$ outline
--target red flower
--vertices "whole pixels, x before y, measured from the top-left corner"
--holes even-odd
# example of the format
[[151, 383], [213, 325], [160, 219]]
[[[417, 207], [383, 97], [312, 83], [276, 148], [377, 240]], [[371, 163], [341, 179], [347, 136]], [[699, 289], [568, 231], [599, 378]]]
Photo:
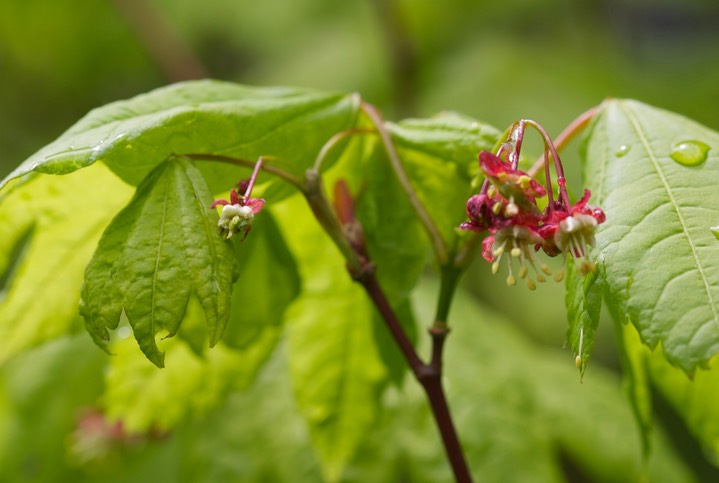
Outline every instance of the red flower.
[[[263, 199], [240, 196], [237, 190], [232, 189], [230, 193], [230, 201], [223, 199], [215, 200], [210, 207], [223, 206], [218, 224], [220, 231], [226, 239], [230, 239], [235, 233], [243, 232], [243, 241], [250, 231], [255, 214], [259, 213], [263, 207], [265, 203]], [[237, 187], [241, 189], [243, 182], [240, 182]]]
[[[537, 286], [528, 275], [531, 268], [538, 282], [546, 281], [543, 274], [550, 275], [548, 266], [536, 262], [534, 253], [541, 248], [549, 256], [570, 253], [575, 260], [580, 260], [579, 269], [584, 275], [594, 270], [595, 264], [585, 259], [589, 248], [595, 244], [594, 233], [597, 225], [605, 221], [603, 210], [587, 205], [591, 193], [587, 189], [583, 197], [573, 205], [569, 205], [562, 166], [556, 151], [546, 132], [533, 121], [523, 120], [512, 126], [507, 142], [501, 146], [497, 155], [484, 151], [479, 153], [479, 165], [485, 176], [485, 181], [479, 193], [468, 199], [466, 207], [468, 221], [461, 224], [460, 229], [478, 232], [488, 231], [490, 235], [483, 240], [482, 255], [492, 266], [493, 273], [497, 273], [503, 256], [509, 252], [507, 285], [515, 285], [514, 260], [518, 262], [519, 268], [518, 272], [519, 278], [526, 279], [528, 288], [533, 289]], [[549, 167], [545, 167], [547, 189], [525, 172], [516, 169], [525, 125], [532, 125], [541, 133], [545, 141], [545, 159], [553, 158], [559, 187], [557, 199], [552, 191], [547, 191], [552, 183]], [[537, 203], [537, 198], [548, 197], [544, 212], [540, 212]], [[564, 274], [560, 270], [554, 279], [560, 281]], [[505, 162], [502, 157], [508, 156], [512, 163]]]
[[[567, 210], [561, 206], [549, 211], [546, 215], [542, 226], [539, 231], [543, 239], [542, 248], [549, 256], [554, 256], [560, 253], [569, 253], [576, 259], [585, 258], [589, 247], [595, 244], [594, 232], [597, 225], [604, 222], [606, 218], [605, 214], [600, 208], [586, 205], [591, 195], [590, 190], [585, 190], [583, 197]], [[579, 270], [585, 273], [593, 270], [594, 264], [582, 263]]]
[[545, 264], [540, 264], [539, 270], [534, 258], [535, 246], [542, 243], [542, 238], [537, 231], [530, 227], [521, 225], [512, 225], [500, 229], [494, 234], [484, 239], [482, 246], [482, 255], [487, 261], [492, 263], [492, 274], [498, 273], [502, 258], [505, 254], [509, 253], [508, 264], [509, 275], [506, 280], [507, 285], [512, 286], [516, 284], [513, 268], [514, 259], [518, 262], [519, 267], [518, 274], [520, 279], [526, 279], [527, 287], [533, 291], [536, 287], [534, 281], [528, 277], [530, 267], [535, 274], [537, 281], [542, 282], [547, 281], [542, 273], [549, 275], [551, 272]]
[[467, 215], [470, 221], [460, 225], [460, 229], [478, 232], [514, 225], [536, 226], [541, 219], [541, 215], [537, 207], [535, 197], [540, 197], [546, 195], [546, 190], [526, 173], [520, 170], [513, 169], [510, 165], [491, 153], [483, 151], [479, 155], [480, 166], [485, 175], [486, 179], [492, 183], [491, 188], [485, 183], [481, 192], [468, 200], [466, 207]]
[[486, 177], [503, 197], [511, 203], [515, 203], [520, 208], [524, 210], [537, 211], [535, 198], [546, 196], [546, 191], [544, 187], [525, 172], [513, 168], [510, 164], [505, 162], [498, 156], [486, 151], [482, 151], [479, 155], [479, 164]]

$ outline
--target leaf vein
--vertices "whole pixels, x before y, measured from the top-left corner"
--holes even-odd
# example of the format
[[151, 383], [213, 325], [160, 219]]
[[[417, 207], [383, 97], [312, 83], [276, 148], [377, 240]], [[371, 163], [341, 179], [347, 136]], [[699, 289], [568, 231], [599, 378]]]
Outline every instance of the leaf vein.
[[167, 208], [169, 192], [169, 185], [166, 181], [164, 187], [165, 188], [164, 193], [162, 207], [162, 215], [159, 230], [159, 237], [156, 252], [155, 268], [153, 273], [151, 297], [151, 303], [150, 307], [151, 311], [151, 330], [150, 335], [153, 341], [152, 348], [153, 351], [158, 358], [160, 357], [159, 350], [154, 342], [155, 326], [155, 299], [157, 291], [157, 279], [160, 263], [162, 256], [162, 250], [164, 239], [166, 218], [167, 214]]
[[662, 183], [671, 204], [676, 214], [688, 244], [691, 250], [694, 261], [697, 267], [708, 298], [714, 319], [715, 326], [719, 329], [719, 310], [712, 294], [708, 279], [697, 252], [697, 248], [692, 240], [679, 204], [675, 197], [664, 172], [659, 162], [657, 155], [652, 148], [642, 127], [633, 112], [621, 103], [619, 105], [627, 117], [640, 140], [654, 168]]

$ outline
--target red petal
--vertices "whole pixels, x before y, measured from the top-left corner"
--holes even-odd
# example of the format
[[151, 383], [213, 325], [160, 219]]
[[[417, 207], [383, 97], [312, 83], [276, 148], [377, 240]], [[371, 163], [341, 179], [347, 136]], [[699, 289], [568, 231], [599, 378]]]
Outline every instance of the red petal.
[[458, 227], [462, 230], [477, 232], [482, 232], [487, 230], [487, 227], [483, 226], [484, 225], [479, 225], [471, 221], [469, 222], [465, 222], [463, 223]]
[[230, 196], [231, 204], [240, 204], [240, 197], [235, 189], [232, 189], [230, 193]]
[[243, 206], [247, 206], [251, 208], [254, 214], [260, 212], [263, 207], [265, 203], [264, 199], [255, 198], [251, 198], [247, 200], [246, 200]]
[[484, 211], [489, 209], [489, 199], [486, 194], [478, 194], [469, 198], [466, 205], [466, 212], [469, 219], [477, 225], [481, 225], [485, 224], [484, 215]]
[[571, 214], [579, 213], [583, 213], [587, 203], [591, 195], [591, 190], [585, 189], [583, 197], [574, 204], [571, 208]]
[[244, 196], [246, 193], [250, 180], [246, 179], [241, 181], [237, 184], [238, 190], [239, 193]]
[[228, 205], [231, 203], [224, 199], [217, 199], [219, 200], [215, 200], [211, 205], [210, 208], [214, 208], [221, 205], [222, 206]]
[[496, 177], [501, 173], [514, 172], [511, 168], [511, 166], [506, 163], [500, 158], [490, 152], [484, 151], [479, 152], [479, 163], [482, 170], [487, 176]]
[[592, 207], [591, 209], [592, 213], [591, 214], [596, 220], [598, 224], [600, 224], [606, 221], [606, 216], [602, 209], [598, 207]]
[[482, 243], [482, 254], [483, 258], [489, 262], [493, 261], [495, 257], [493, 254], [493, 246], [495, 238], [493, 235], [485, 238]]

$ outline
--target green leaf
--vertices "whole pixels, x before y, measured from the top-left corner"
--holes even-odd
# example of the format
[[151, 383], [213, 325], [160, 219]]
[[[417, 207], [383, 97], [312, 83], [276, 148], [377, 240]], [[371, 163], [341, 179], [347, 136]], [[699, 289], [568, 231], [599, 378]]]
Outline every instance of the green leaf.
[[291, 308], [292, 324], [289, 336], [291, 355], [290, 366], [298, 404], [309, 425], [314, 447], [323, 463], [324, 473], [328, 481], [336, 481], [376, 418], [378, 412], [380, 391], [386, 383], [387, 373], [376, 346], [372, 332], [372, 309], [360, 288], [342, 283], [343, 287], [306, 296]]
[[427, 238], [386, 157], [375, 154], [368, 157], [362, 166], [357, 184], [357, 217], [362, 226], [369, 255], [376, 267], [377, 277], [389, 300], [395, 304], [406, 298], [411, 290], [416, 284], [426, 263], [429, 246]]
[[[500, 314], [479, 303], [462, 290], [458, 290], [452, 312], [453, 330], [446, 342], [445, 379], [450, 407], [470, 469], [476, 481], [489, 482], [523, 481], [542, 482], [564, 482], [573, 479], [599, 481], [641, 481], [644, 475], [651, 481], [694, 481], [691, 473], [659, 430], [654, 435], [655, 452], [647, 461], [643, 460], [632, 418], [617, 375], [599, 366], [593, 366], [591, 378], [580, 385], [573, 365], [568, 363], [565, 351], [536, 346]], [[435, 483], [454, 481], [435, 423], [428, 409], [425, 395], [414, 380], [407, 380], [401, 391], [388, 398], [381, 418], [347, 470], [345, 482], [404, 481]], [[411, 298], [418, 314], [434, 313], [433, 300], [440, 284], [425, 278]], [[429, 351], [428, 339], [424, 337], [422, 351]]]
[[646, 355], [647, 347], [642, 343], [634, 326], [628, 322], [619, 320], [615, 317], [614, 325], [619, 347], [619, 354], [622, 366], [625, 388], [629, 398], [635, 418], [638, 424], [642, 440], [642, 444], [645, 455], [649, 456], [651, 449], [651, 438], [654, 431], [654, 421], [652, 397]]
[[[428, 240], [419, 223], [415, 212], [403, 191], [387, 158], [382, 152], [376, 138], [357, 136], [345, 150], [338, 163], [325, 175], [331, 187], [338, 179], [347, 182], [354, 205], [354, 213], [361, 226], [368, 254], [374, 266], [378, 281], [393, 308], [397, 312], [403, 327], [410, 340], [415, 342], [417, 333], [408, 297], [418, 280], [426, 264], [429, 250]], [[377, 312], [373, 318], [375, 339], [382, 357], [391, 374], [392, 380], [399, 383], [408, 369], [407, 363], [387, 329], [386, 325]]]
[[339, 479], [345, 466], [352, 457], [360, 441], [365, 438], [378, 414], [381, 390], [387, 385], [388, 375], [373, 337], [373, 308], [362, 288], [350, 279], [338, 251], [314, 223], [304, 201], [294, 196], [286, 201], [279, 217], [280, 225], [287, 234], [288, 242], [298, 261], [304, 286], [302, 297], [293, 303], [287, 313], [290, 356], [289, 364], [298, 406], [309, 426], [312, 442], [322, 464], [325, 478], [331, 482]]
[[[648, 461], [644, 460], [631, 413], [617, 377], [600, 366], [592, 367], [592, 377], [580, 384], [565, 351], [542, 348], [534, 345], [515, 329], [512, 323], [458, 289], [452, 311], [453, 330], [447, 340], [445, 368], [450, 404], [458, 431], [476, 481], [566, 481], [559, 468], [568, 462], [583, 474], [591, 475], [598, 481], [614, 481], [620, 474], [622, 481], [639, 481], [646, 470], [652, 480], [691, 481], [688, 471], [657, 430], [654, 437], [655, 452]], [[444, 481], [423, 475], [432, 475], [432, 463], [446, 466], [437, 437], [414, 432], [405, 436], [408, 445], [413, 442], [411, 477], [417, 476], [417, 481]], [[439, 288], [434, 283], [428, 287], [420, 287], [413, 298], [418, 314], [433, 311], [431, 294]], [[428, 417], [422, 424], [436, 436], [436, 428]], [[435, 447], [423, 449], [416, 441], [434, 441]], [[403, 427], [417, 428], [419, 423], [402, 422]], [[414, 413], [400, 404], [399, 411], [409, 415]]]
[[202, 177], [192, 163], [183, 158], [172, 158], [159, 166], [140, 184], [132, 201], [115, 218], [102, 236], [97, 249], [85, 272], [81, 309], [88, 330], [97, 344], [104, 348], [109, 340], [108, 330], [117, 328], [122, 312], [126, 314], [142, 351], [156, 366], [163, 367], [163, 355], [155, 343], [156, 334], [163, 332], [165, 338], [173, 336], [178, 330], [191, 294], [199, 296], [209, 330], [211, 347], [220, 339], [230, 313], [229, 306], [233, 281], [236, 277], [235, 260], [231, 245], [218, 235], [216, 223], [218, 218], [216, 212], [209, 209], [212, 200]]
[[[200, 420], [224, 403], [229, 392], [233, 389], [244, 389], [251, 385], [269, 356], [274, 351], [280, 336], [280, 328], [268, 326], [254, 338], [253, 343], [242, 349], [230, 349], [222, 341], [211, 350], [206, 350], [201, 355], [181, 336], [164, 341], [167, 364], [165, 369], [159, 370], [138, 350], [129, 336], [129, 328], [117, 331], [118, 337], [109, 345], [113, 355], [105, 372], [105, 392], [103, 396], [103, 406], [108, 417], [122, 421], [124, 427], [131, 431], [145, 432], [154, 429], [171, 430], [188, 421]], [[196, 296], [190, 299], [181, 327], [201, 328], [204, 324], [203, 308]]]
[[90, 259], [102, 232], [114, 214], [131, 197], [131, 189], [113, 175], [105, 166], [98, 165], [90, 169], [67, 176], [59, 184], [56, 176], [39, 175], [22, 180], [3, 191], [0, 200], [0, 224], [4, 233], [0, 238], [0, 282], [5, 281], [0, 287], [0, 338], [2, 345], [0, 352], [0, 364], [23, 351], [40, 343], [60, 336], [81, 326], [77, 312], [83, 270]]
[[107, 356], [88, 343], [87, 337], [83, 332], [71, 337], [61, 337], [23, 353], [0, 368], [0, 464], [3, 481], [12, 482], [31, 481], [35, 482], [78, 481], [81, 471], [67, 464], [67, 457], [71, 450], [72, 435], [78, 428], [78, 421], [88, 409], [93, 408], [102, 390], [102, 368]]
[[492, 127], [467, 117], [452, 113], [446, 113], [431, 119], [408, 119], [397, 124], [387, 123], [397, 147], [398, 151], [414, 189], [448, 245], [452, 245], [456, 237], [456, 229], [466, 217], [465, 210], [466, 200], [474, 193], [471, 184], [477, 170], [477, 156], [480, 151], [492, 149], [501, 133]]
[[588, 136], [586, 147], [586, 179], [594, 195], [593, 202], [604, 209], [608, 221], [599, 227], [597, 235], [597, 253], [606, 266], [607, 303], [613, 306], [612, 311], [635, 325], [643, 341], [652, 348], [661, 343], [666, 359], [690, 374], [699, 366], [705, 365], [719, 350], [719, 271], [716, 266], [719, 255], [719, 244], [710, 229], [719, 219], [719, 134], [684, 117], [633, 101], [612, 100], [607, 102]]
[[233, 394], [224, 406], [213, 414], [189, 428], [180, 428], [176, 435], [183, 443], [181, 450], [172, 460], [174, 465], [181, 464], [181, 473], [186, 481], [209, 482], [231, 481], [256, 482], [297, 482], [316, 483], [323, 480], [318, 462], [308, 442], [309, 437], [306, 425], [297, 409], [292, 392], [292, 386], [287, 369], [286, 351], [283, 345], [273, 356], [259, 379], [248, 390]]
[[[706, 368], [697, 370], [691, 378], [682, 370], [669, 364], [660, 345], [652, 351], [643, 345], [635, 328], [630, 324], [626, 324], [622, 333], [624, 350], [631, 359], [631, 374], [635, 399], [639, 405], [639, 420], [647, 435], [653, 428], [652, 388], [657, 389], [682, 419], [688, 430], [700, 444], [703, 451], [711, 455], [710, 462], [719, 459], [719, 413], [715, 410], [719, 402], [719, 357], [712, 358]], [[700, 454], [691, 456], [701, 458]]]
[[582, 377], [592, 354], [595, 334], [599, 321], [602, 302], [602, 285], [597, 281], [600, 276], [601, 265], [594, 271], [584, 276], [579, 273], [573, 260], [569, 260], [566, 269], [566, 285], [567, 289], [566, 298], [567, 315], [569, 324], [565, 339], [572, 349], [573, 354], [577, 356], [576, 363]]
[[[280, 157], [274, 164], [298, 175], [303, 175], [324, 143], [337, 132], [352, 126], [355, 121], [359, 100], [357, 96], [286, 88], [254, 88], [223, 82], [204, 80], [175, 84], [128, 100], [115, 102], [93, 110], [55, 141], [34, 154], [15, 170], [0, 185], [0, 189], [7, 181], [32, 171], [59, 174], [65, 174], [102, 160], [125, 181], [136, 185], [171, 154], [210, 153], [254, 160], [261, 155], [272, 155]], [[236, 168], [213, 164], [202, 169], [213, 192], [226, 188], [228, 178], [233, 179]]]
[[274, 331], [280, 330], [285, 310], [300, 292], [300, 280], [297, 265], [271, 213], [266, 210], [255, 219], [250, 235], [243, 242], [234, 237], [235, 256], [243, 269], [234, 287], [231, 304], [231, 315], [222, 341], [230, 347], [243, 348], [252, 345], [268, 327]]
[[716, 409], [719, 404], [719, 358], [715, 357], [710, 361], [706, 369], [697, 371], [692, 380], [680, 370], [668, 364], [662, 351], [659, 349], [652, 353], [645, 350], [642, 355], [646, 358], [649, 372], [652, 382], [681, 416], [690, 432], [694, 435], [701, 444], [702, 449], [711, 455], [711, 460], [716, 461], [719, 457], [719, 415]]

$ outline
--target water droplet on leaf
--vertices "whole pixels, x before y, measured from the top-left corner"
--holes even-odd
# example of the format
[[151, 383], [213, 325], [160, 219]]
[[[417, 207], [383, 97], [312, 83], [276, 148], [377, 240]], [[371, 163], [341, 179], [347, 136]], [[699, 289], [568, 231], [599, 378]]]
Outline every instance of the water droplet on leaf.
[[630, 146], [626, 145], [621, 145], [617, 150], [615, 153], [616, 157], [620, 158], [626, 155], [630, 150]]
[[699, 165], [705, 161], [710, 147], [704, 143], [699, 141], [685, 141], [676, 144], [672, 149], [671, 158], [678, 163], [687, 166], [695, 166]]

